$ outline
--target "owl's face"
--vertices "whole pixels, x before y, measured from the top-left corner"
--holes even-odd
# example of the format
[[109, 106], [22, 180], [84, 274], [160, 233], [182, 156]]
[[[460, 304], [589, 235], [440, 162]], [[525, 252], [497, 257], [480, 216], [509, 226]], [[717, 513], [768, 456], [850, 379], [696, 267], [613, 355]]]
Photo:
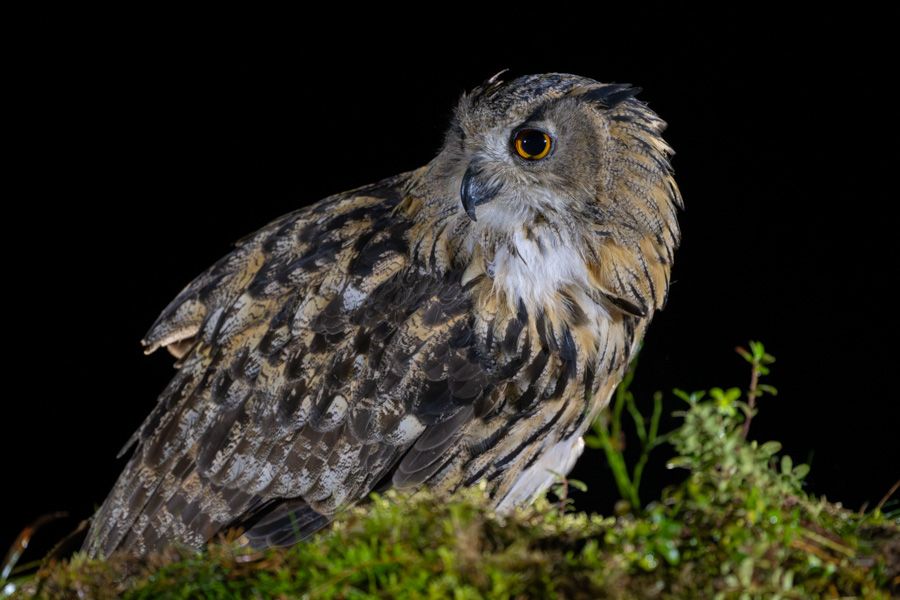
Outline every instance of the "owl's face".
[[446, 140], [442, 156], [453, 173], [447, 181], [459, 183], [458, 193], [461, 206], [478, 228], [506, 229], [511, 225], [544, 221], [559, 224], [574, 217], [593, 219], [597, 217], [597, 199], [604, 169], [604, 157], [608, 152], [608, 127], [602, 105], [588, 93], [595, 82], [571, 76], [560, 75], [553, 77], [525, 77], [504, 85], [490, 81], [462, 100]]

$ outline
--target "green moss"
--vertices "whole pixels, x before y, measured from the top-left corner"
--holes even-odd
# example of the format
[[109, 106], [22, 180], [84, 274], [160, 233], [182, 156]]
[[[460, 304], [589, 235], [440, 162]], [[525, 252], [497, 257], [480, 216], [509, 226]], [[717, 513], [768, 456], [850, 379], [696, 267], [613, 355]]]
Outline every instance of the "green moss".
[[[759, 344], [747, 354], [755, 372], [746, 404], [738, 390], [711, 389], [709, 394], [676, 392], [686, 403], [681, 428], [664, 436], [679, 454], [669, 465], [689, 469], [686, 480], [637, 513], [613, 519], [562, 510], [571, 504], [560, 487], [561, 505], [544, 498], [504, 519], [492, 514], [484, 487], [467, 490], [449, 503], [422, 491], [407, 497], [393, 491], [341, 514], [334, 527], [293, 548], [256, 552], [239, 549], [224, 539], [201, 552], [175, 548], [146, 559], [119, 557], [97, 562], [78, 555], [67, 563], [44, 566], [37, 575], [18, 583], [15, 597], [63, 598], [324, 598], [455, 598], [662, 598], [759, 599], [802, 598], [889, 598], [900, 590], [900, 511], [884, 513], [881, 506], [867, 514], [856, 514], [802, 492], [802, 481], [809, 468], [777, 454], [781, 444], [747, 441], [747, 422], [756, 411], [754, 400], [763, 392], [775, 392], [757, 383], [768, 357]], [[638, 469], [630, 484], [619, 486], [627, 500], [637, 499]], [[644, 440], [649, 450], [656, 437], [654, 424]]]
[[374, 499], [370, 506], [346, 511], [331, 530], [293, 548], [251, 552], [223, 543], [198, 552], [178, 548], [144, 561], [117, 557], [105, 562], [75, 558], [68, 563], [46, 567], [26, 589], [43, 598], [337, 598], [817, 598], [843, 597], [886, 598], [897, 588], [897, 556], [900, 540], [897, 521], [874, 515], [865, 520], [827, 503], [747, 489], [743, 494], [695, 476], [649, 509], [646, 516], [606, 519], [581, 513], [561, 514], [545, 499], [503, 520], [488, 511], [482, 490], [472, 490], [447, 504], [423, 492], [408, 498], [392, 492]]

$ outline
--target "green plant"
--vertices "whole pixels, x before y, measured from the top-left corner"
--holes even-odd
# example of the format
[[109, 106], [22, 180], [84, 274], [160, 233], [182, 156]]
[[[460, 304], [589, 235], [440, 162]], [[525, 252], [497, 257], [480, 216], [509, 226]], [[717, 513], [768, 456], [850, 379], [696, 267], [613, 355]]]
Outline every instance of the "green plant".
[[[589, 448], [603, 448], [621, 498], [626, 504], [619, 512], [627, 512], [631, 509], [637, 510], [642, 507], [639, 495], [639, 489], [644, 468], [652, 450], [668, 440], [670, 434], [658, 435], [660, 418], [662, 413], [662, 394], [658, 392], [653, 396], [654, 406], [650, 419], [649, 428], [637, 407], [632, 393], [629, 389], [638, 365], [638, 355], [636, 354], [627, 373], [617, 388], [613, 400], [592, 424], [592, 433], [585, 436], [585, 443]], [[631, 415], [641, 446], [641, 455], [630, 472], [624, 455], [622, 426], [623, 408]]]

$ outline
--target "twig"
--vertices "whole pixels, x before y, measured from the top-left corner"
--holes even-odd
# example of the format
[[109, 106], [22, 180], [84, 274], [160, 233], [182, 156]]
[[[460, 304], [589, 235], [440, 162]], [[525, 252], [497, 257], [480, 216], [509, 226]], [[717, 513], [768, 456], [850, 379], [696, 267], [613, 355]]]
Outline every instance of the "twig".
[[32, 537], [37, 530], [51, 521], [62, 518], [67, 517], [69, 513], [63, 512], [55, 512], [42, 515], [21, 531], [9, 549], [3, 561], [0, 571], [0, 581], [6, 581], [17, 563], [22, 554], [28, 546]]
[[799, 549], [815, 555], [824, 561], [834, 564], [839, 564], [839, 561], [822, 550], [815, 546], [798, 539], [793, 539], [790, 543], [791, 547]]
[[565, 475], [561, 475], [562, 493], [560, 497], [560, 507], [559, 509], [560, 517], [564, 517], [565, 515], [568, 487], [568, 480]]
[[751, 380], [747, 395], [748, 401], [746, 407], [740, 406], [747, 416], [743, 424], [741, 436], [742, 441], [746, 440], [754, 411], [756, 399], [764, 393], [769, 393], [777, 396], [777, 390], [769, 385], [759, 385], [759, 376], [770, 374], [767, 365], [775, 361], [774, 357], [766, 353], [763, 344], [750, 340], [751, 352], [741, 347], [736, 347], [735, 351], [752, 365]]
[[881, 500], [875, 507], [876, 510], [880, 510], [887, 501], [897, 490], [900, 485], [900, 480], [898, 480], [885, 495]]
[[[747, 411], [746, 418], [743, 425], [741, 437], [742, 441], [746, 440], [748, 434], [756, 399], [758, 395], [757, 390], [759, 371], [759, 362], [754, 358], [752, 362], [752, 370], [750, 386], [747, 394], [749, 410]], [[735, 348], [739, 354], [747, 353], [743, 348]]]

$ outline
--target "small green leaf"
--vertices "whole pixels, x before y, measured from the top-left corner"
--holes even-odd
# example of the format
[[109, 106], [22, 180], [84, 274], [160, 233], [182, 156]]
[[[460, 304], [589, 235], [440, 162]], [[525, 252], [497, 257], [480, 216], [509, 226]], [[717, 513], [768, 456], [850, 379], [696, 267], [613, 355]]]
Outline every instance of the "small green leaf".
[[765, 353], [764, 345], [760, 342], [750, 341], [750, 344], [754, 359], [757, 360], [761, 360]]
[[575, 479], [567, 479], [569, 486], [582, 492], [587, 492], [588, 488], [587, 484], [582, 481]]
[[677, 397], [683, 400], [689, 404], [695, 404], [701, 400], [705, 396], [706, 392], [704, 391], [697, 391], [689, 394], [686, 392], [677, 388], [673, 389], [673, 394]]
[[685, 456], [680, 456], [669, 460], [666, 464], [666, 469], [685, 468], [691, 468], [693, 464], [693, 460], [689, 457]]
[[789, 455], [783, 455], [781, 462], [781, 469], [783, 474], [790, 474], [793, 467], [792, 460]]
[[758, 452], [761, 458], [767, 458], [775, 454], [781, 450], [782, 446], [780, 442], [776, 441], [768, 441], [761, 445]]
[[782, 589], [786, 591], [790, 591], [793, 587], [794, 571], [790, 569], [785, 572], [781, 582]]
[[792, 474], [798, 481], [802, 481], [806, 477], [810, 470], [810, 465], [803, 463], [794, 467]]
[[753, 582], [753, 576], [754, 566], [753, 559], [749, 557], [742, 559], [738, 569], [738, 577], [741, 584], [745, 587], [751, 586]]

